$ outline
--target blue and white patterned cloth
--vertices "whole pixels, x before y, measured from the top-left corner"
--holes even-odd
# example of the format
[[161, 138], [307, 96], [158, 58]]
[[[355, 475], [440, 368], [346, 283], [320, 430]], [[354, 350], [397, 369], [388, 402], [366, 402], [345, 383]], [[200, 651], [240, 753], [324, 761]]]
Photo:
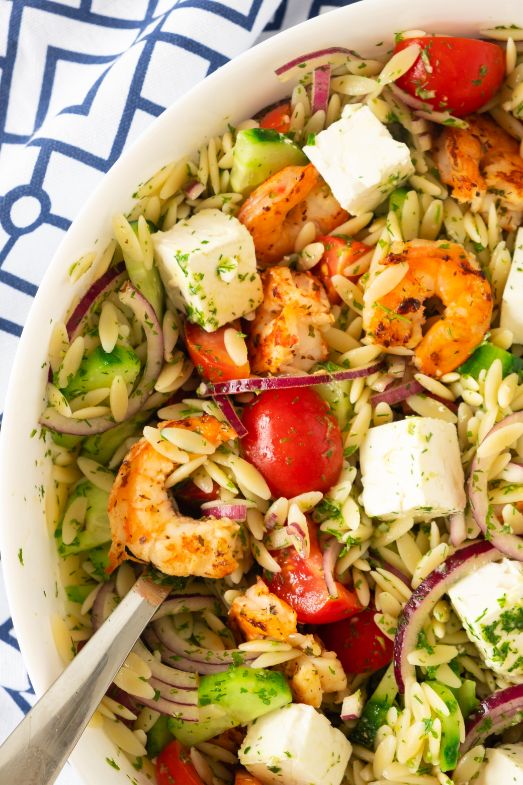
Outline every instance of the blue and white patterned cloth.
[[[0, 0], [0, 421], [9, 374], [18, 339], [43, 273], [67, 228], [94, 187], [124, 149], [166, 107], [206, 75], [261, 39], [315, 15], [348, 4], [349, 0], [187, 0]], [[34, 702], [34, 694], [17, 647], [3, 586], [0, 563], [0, 741], [7, 736]], [[77, 775], [68, 767], [57, 780], [62, 785], [82, 785]]]

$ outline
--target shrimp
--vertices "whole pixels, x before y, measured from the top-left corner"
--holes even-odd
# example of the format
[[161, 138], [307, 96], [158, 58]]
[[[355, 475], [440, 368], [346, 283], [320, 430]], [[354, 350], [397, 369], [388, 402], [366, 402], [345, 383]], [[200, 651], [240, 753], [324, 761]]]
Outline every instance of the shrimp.
[[[151, 563], [165, 574], [180, 576], [196, 576], [221, 579], [235, 570], [242, 555], [239, 524], [227, 518], [199, 520], [180, 515], [173, 504], [166, 487], [166, 479], [177, 467], [174, 461], [155, 450], [150, 442], [143, 438], [134, 444], [121, 465], [110, 495], [108, 509], [112, 538], [108, 571], [112, 572], [123, 561], [128, 558]], [[187, 429], [200, 434], [216, 447], [237, 436], [232, 428], [209, 415], [192, 417], [177, 421], [168, 421], [161, 424], [162, 429], [173, 427]]]
[[509, 211], [523, 211], [523, 159], [519, 154], [519, 147], [517, 141], [491, 119], [483, 115], [468, 117], [468, 129], [450, 128], [445, 129], [439, 139], [436, 158], [442, 181], [453, 188], [452, 195], [460, 202], [470, 202], [477, 197], [482, 197], [487, 191], [497, 196], [502, 207]]
[[296, 239], [302, 227], [308, 222], [314, 222], [318, 235], [327, 235], [348, 218], [347, 212], [342, 209], [312, 164], [304, 166], [288, 166], [270, 177], [254, 190], [243, 204], [237, 216], [250, 232], [253, 237], [258, 263], [264, 266], [278, 262], [286, 255], [293, 252]]
[[[491, 287], [473, 256], [457, 243], [418, 240], [406, 243], [394, 243], [382, 264], [386, 266], [405, 262], [409, 265], [406, 274], [396, 287], [377, 301], [365, 307], [363, 315], [365, 330], [375, 341], [386, 346], [402, 346], [415, 349], [415, 363], [424, 374], [437, 377], [453, 370], [463, 363], [481, 341], [490, 325], [493, 303]], [[424, 302], [436, 296], [445, 307], [441, 317], [432, 323], [424, 336], [422, 330], [425, 319]]]
[[257, 583], [246, 590], [244, 594], [235, 598], [230, 608], [229, 615], [231, 622], [237, 626], [247, 640], [269, 638], [284, 642], [288, 639], [289, 635], [297, 632], [297, 614], [287, 603], [271, 593], [264, 582], [259, 577]]
[[308, 371], [316, 363], [326, 359], [328, 350], [320, 329], [330, 326], [333, 320], [327, 296], [320, 281], [310, 272], [294, 272], [285, 267], [272, 267], [262, 273], [264, 298], [249, 326], [249, 339], [248, 344], [253, 373], [267, 372], [275, 373], [287, 367]]

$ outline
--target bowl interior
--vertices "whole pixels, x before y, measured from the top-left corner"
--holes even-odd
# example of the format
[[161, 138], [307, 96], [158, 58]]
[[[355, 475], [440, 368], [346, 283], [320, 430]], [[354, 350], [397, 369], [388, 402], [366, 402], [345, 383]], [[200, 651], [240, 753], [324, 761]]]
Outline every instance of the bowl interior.
[[[33, 306], [21, 340], [10, 384], [0, 446], [0, 473], [1, 545], [7, 587], [15, 626], [23, 655], [37, 694], [41, 694], [64, 668], [51, 633], [51, 620], [62, 611], [56, 557], [45, 519], [46, 489], [51, 471], [44, 442], [39, 436], [38, 417], [43, 405], [48, 344], [53, 321], [63, 319], [67, 304], [82, 294], [89, 284], [83, 280], [72, 286], [65, 273], [72, 261], [99, 244], [107, 243], [111, 214], [130, 208], [133, 190], [161, 166], [194, 150], [205, 138], [222, 132], [228, 122], [233, 124], [289, 93], [289, 86], [280, 84], [274, 75], [274, 68], [302, 53], [327, 46], [344, 45], [367, 55], [384, 52], [396, 31], [412, 28], [472, 36], [482, 27], [523, 22], [523, 11], [511, 0], [439, 0], [438, 4], [400, 0], [366, 0], [314, 19], [265, 42], [214, 73], [163, 114], [122, 157], [103, 180], [70, 229], [48, 269]], [[140, 785], [150, 782], [143, 773], [135, 771], [99, 728], [88, 728], [71, 759], [87, 785], [121, 785], [130, 782]], [[115, 761], [119, 769], [109, 766], [107, 760]]]

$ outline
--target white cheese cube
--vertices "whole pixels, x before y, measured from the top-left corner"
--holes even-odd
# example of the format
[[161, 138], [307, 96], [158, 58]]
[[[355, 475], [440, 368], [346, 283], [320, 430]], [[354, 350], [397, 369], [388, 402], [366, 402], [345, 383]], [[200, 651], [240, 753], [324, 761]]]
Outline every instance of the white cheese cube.
[[523, 300], [523, 228], [520, 228], [517, 234], [514, 253], [507, 281], [503, 292], [500, 317], [500, 326], [505, 329], [509, 330], [513, 333], [514, 343], [519, 344], [523, 344], [523, 310], [522, 306]]
[[216, 209], [207, 209], [177, 223], [169, 231], [154, 233], [153, 239], [158, 267], [165, 287], [177, 305], [185, 309], [189, 321], [197, 323], [209, 333], [223, 325], [254, 310], [263, 299], [261, 280], [257, 272], [254, 244], [249, 231], [233, 216], [227, 215]]
[[486, 755], [486, 761], [482, 767], [478, 778], [474, 781], [476, 785], [523, 785], [523, 744], [507, 744], [496, 748], [488, 749]]
[[265, 785], [340, 785], [351, 754], [351, 745], [342, 732], [331, 725], [327, 718], [312, 707], [304, 704], [291, 704], [283, 708], [272, 712], [252, 722], [239, 752], [239, 758], [242, 765]]
[[502, 562], [494, 562], [487, 564], [456, 583], [448, 592], [449, 597], [456, 612], [462, 621], [469, 638], [477, 647], [487, 666], [512, 681], [523, 682], [523, 563], [505, 558]]
[[384, 124], [382, 124], [367, 106], [362, 104], [351, 104], [344, 108], [340, 119], [316, 135], [313, 145], [307, 145], [302, 149], [330, 187], [339, 204], [351, 214], [357, 216], [368, 211], [372, 211], [399, 185], [414, 172], [409, 149], [405, 144], [395, 141]]
[[466, 502], [464, 479], [456, 428], [453, 424], [432, 418], [420, 417], [410, 417], [404, 420], [370, 428], [360, 448], [360, 461], [363, 488], [362, 499], [365, 512], [372, 517], [389, 517], [397, 515], [413, 515], [418, 520], [426, 520], [464, 509]]

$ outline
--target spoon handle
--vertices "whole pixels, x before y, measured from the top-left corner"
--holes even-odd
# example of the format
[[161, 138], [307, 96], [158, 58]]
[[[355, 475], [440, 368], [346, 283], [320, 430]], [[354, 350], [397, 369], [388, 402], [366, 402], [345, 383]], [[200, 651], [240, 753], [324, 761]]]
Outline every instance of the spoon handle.
[[52, 785], [113, 679], [145, 627], [169, 591], [169, 587], [155, 584], [150, 578], [141, 576], [109, 617], [26, 716], [0, 748], [0, 783], [23, 785]]

